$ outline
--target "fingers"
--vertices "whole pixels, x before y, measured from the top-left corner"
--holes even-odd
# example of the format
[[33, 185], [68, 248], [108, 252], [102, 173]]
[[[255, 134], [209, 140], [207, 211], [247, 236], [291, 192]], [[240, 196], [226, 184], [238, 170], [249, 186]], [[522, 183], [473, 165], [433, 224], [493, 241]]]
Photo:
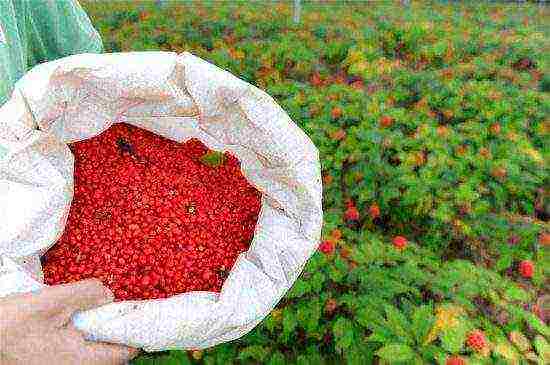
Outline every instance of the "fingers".
[[45, 299], [54, 301], [58, 305], [53, 308], [49, 315], [55, 317], [53, 325], [61, 326], [67, 323], [74, 312], [81, 310], [86, 310], [112, 302], [114, 298], [113, 293], [98, 280], [93, 279], [78, 282], [73, 284], [56, 286], [50, 287], [48, 295]]
[[[117, 365], [126, 363], [138, 354], [138, 350], [124, 346], [111, 344], [87, 342], [82, 334], [71, 323], [61, 328], [60, 323], [66, 323], [72, 314], [78, 310], [85, 310], [95, 306], [105, 304], [113, 300], [113, 294], [97, 280], [87, 280], [73, 284], [48, 287], [38, 292], [13, 296], [0, 300], [0, 322], [2, 326], [5, 341], [1, 341], [6, 348], [10, 348], [25, 358], [21, 363], [28, 364], [52, 364]], [[4, 364], [4, 360], [0, 358], [0, 365]]]
[[58, 304], [56, 306], [61, 308], [66, 307], [71, 307], [77, 310], [84, 310], [88, 309], [112, 302], [114, 298], [113, 293], [98, 280], [96, 279], [89, 279], [70, 284], [59, 285], [50, 287], [44, 290], [44, 295], [42, 299], [46, 301], [53, 301]]
[[134, 348], [118, 345], [103, 343], [86, 343], [86, 359], [84, 359], [84, 363], [92, 365], [92, 364], [111, 365], [125, 364], [139, 354], [139, 350]]
[[65, 343], [74, 342], [79, 344], [73, 349], [73, 353], [78, 355], [78, 364], [93, 365], [106, 365], [125, 364], [138, 355], [141, 350], [121, 345], [96, 342], [89, 342], [85, 340], [81, 332], [75, 328], [71, 323], [64, 328], [59, 330], [58, 334], [63, 338]]
[[91, 279], [73, 283], [47, 287], [36, 293], [29, 293], [13, 296], [5, 299], [3, 303], [7, 311], [6, 316], [11, 320], [16, 320], [32, 318], [39, 319], [46, 319], [55, 317], [61, 321], [66, 321], [76, 310], [84, 310], [112, 302], [114, 297], [111, 291], [95, 279]]

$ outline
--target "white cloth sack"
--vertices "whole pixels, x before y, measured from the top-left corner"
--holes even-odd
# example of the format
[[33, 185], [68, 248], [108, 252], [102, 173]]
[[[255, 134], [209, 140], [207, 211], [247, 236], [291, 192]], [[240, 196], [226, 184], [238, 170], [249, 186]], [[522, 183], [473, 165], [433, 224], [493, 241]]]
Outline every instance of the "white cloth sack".
[[134, 53], [75, 55], [37, 66], [18, 82], [11, 98], [0, 110], [0, 282], [0, 296], [37, 289], [43, 286], [39, 257], [53, 245], [63, 232], [73, 193], [73, 156], [66, 144], [98, 135], [116, 122], [125, 122], [180, 142], [196, 137], [212, 149], [231, 152], [239, 158], [246, 178], [263, 193], [261, 211], [250, 250], [239, 256], [220, 293], [204, 292], [185, 293], [167, 299], [117, 302], [76, 314], [73, 323], [93, 340], [124, 344], [153, 351], [177, 348], [202, 349], [243, 336], [264, 319], [291, 286], [318, 245], [322, 226], [321, 181], [318, 151], [310, 140], [266, 93], [207, 62], [188, 53], [140, 52]]

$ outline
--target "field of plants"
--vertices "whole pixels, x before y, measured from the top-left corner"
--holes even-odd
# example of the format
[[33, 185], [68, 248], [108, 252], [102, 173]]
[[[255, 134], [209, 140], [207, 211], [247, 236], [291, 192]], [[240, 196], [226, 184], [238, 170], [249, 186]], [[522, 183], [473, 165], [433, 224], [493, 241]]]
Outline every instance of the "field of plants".
[[319, 148], [322, 163], [324, 219], [322, 243], [289, 294], [259, 327], [242, 339], [203, 351], [173, 351], [139, 357], [134, 364], [405, 364], [437, 364], [550, 363], [550, 223], [550, 168], [550, 10], [535, 4], [481, 5], [412, 2], [410, 6], [381, 2], [341, 4], [334, 2], [305, 3], [300, 24], [293, 24], [291, 2], [168, 2], [161, 7], [148, 3], [82, 1], [103, 39], [106, 52], [157, 50], [193, 53], [261, 88], [274, 97]]

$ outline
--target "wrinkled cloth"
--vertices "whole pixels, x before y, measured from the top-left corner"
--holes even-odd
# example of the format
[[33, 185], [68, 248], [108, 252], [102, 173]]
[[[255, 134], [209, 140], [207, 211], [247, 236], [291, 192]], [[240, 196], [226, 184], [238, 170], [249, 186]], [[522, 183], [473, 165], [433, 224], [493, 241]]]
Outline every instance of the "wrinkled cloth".
[[39, 257], [61, 236], [70, 207], [73, 191], [73, 157], [67, 144], [97, 135], [116, 122], [125, 122], [180, 142], [196, 137], [213, 150], [231, 152], [239, 158], [244, 175], [262, 194], [262, 206], [250, 249], [239, 256], [220, 292], [189, 292], [166, 299], [118, 302], [76, 314], [73, 323], [92, 340], [118, 343], [151, 351], [171, 349], [202, 349], [243, 336], [263, 320], [290, 288], [317, 247], [321, 235], [322, 217], [322, 194], [320, 165], [318, 151], [311, 141], [272, 98], [264, 92], [207, 62], [188, 53], [141, 52], [97, 55], [89, 54], [77, 55], [36, 66], [17, 83], [12, 98], [0, 109], [0, 113], [9, 123], [0, 124], [0, 254], [9, 265], [0, 266], [0, 284], [8, 274], [11, 284], [0, 286], [0, 295], [40, 287], [41, 271]]

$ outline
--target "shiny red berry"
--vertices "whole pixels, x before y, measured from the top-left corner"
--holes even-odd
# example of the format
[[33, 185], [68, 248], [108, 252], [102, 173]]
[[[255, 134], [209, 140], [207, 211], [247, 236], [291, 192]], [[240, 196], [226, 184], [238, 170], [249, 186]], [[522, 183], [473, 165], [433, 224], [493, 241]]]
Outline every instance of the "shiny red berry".
[[349, 207], [348, 207], [345, 213], [345, 219], [349, 221], [358, 221], [360, 217], [359, 212], [355, 206], [351, 206]]
[[331, 240], [324, 240], [319, 246], [319, 251], [327, 255], [330, 255], [334, 253], [335, 249], [335, 245], [333, 241]]
[[401, 236], [395, 236], [392, 241], [393, 245], [398, 249], [404, 249], [408, 245], [408, 241], [405, 237]]
[[535, 266], [533, 262], [529, 260], [524, 260], [519, 263], [519, 271], [522, 277], [527, 278], [532, 278], [532, 277], [534, 273]]

